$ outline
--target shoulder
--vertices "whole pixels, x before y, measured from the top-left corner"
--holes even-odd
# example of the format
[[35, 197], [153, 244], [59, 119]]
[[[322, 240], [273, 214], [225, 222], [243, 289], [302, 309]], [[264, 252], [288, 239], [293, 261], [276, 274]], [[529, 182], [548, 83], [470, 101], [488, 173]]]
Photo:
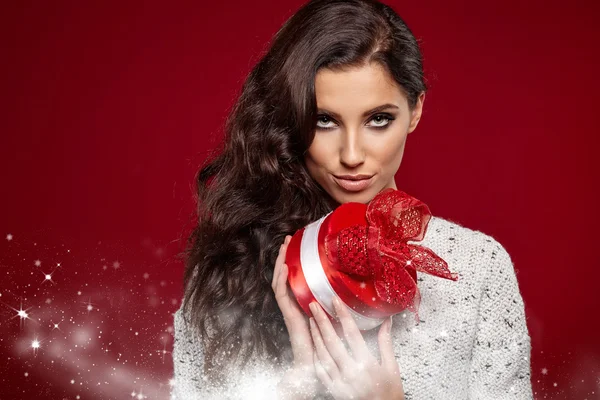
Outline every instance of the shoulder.
[[425, 241], [449, 248], [453, 248], [459, 246], [471, 248], [498, 248], [502, 247], [498, 241], [490, 235], [478, 230], [467, 227], [457, 222], [438, 216], [432, 216], [427, 228], [426, 234], [423, 243]]
[[459, 280], [479, 288], [493, 269], [497, 267], [499, 263], [510, 265], [510, 257], [502, 244], [492, 236], [479, 230], [473, 229], [451, 220], [438, 216], [432, 216], [429, 222], [424, 239], [420, 242], [414, 242], [414, 244], [421, 245], [429, 248], [447, 262], [450, 270], [459, 274]]

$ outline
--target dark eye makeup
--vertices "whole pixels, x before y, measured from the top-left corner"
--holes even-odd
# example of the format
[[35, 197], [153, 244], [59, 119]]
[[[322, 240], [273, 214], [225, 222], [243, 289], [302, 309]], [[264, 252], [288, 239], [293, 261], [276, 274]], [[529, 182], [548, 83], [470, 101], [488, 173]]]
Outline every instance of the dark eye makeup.
[[[382, 130], [386, 129], [391, 125], [393, 120], [396, 118], [390, 114], [386, 113], [379, 113], [372, 116], [368, 122], [375, 121], [375, 123], [380, 123], [384, 121], [388, 121], [385, 125], [376, 125], [370, 127], [377, 130]], [[325, 114], [319, 114], [316, 119], [318, 124], [319, 121], [325, 124], [336, 121], [329, 115]], [[325, 130], [329, 130], [335, 128], [335, 126], [329, 127], [325, 127], [316, 125], [316, 129]]]

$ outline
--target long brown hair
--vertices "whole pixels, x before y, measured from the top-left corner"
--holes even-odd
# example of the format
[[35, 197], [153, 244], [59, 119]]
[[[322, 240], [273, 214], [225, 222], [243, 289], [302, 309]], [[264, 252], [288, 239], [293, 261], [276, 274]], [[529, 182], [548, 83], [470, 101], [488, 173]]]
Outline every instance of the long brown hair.
[[184, 313], [203, 338], [208, 338], [207, 325], [215, 332], [205, 344], [204, 374], [218, 381], [229, 364], [240, 361], [243, 367], [254, 354], [281, 363], [291, 363], [289, 336], [271, 288], [274, 264], [279, 248], [285, 237], [327, 213], [332, 207], [331, 197], [310, 177], [305, 166], [304, 156], [313, 139], [316, 120], [315, 75], [320, 68], [339, 69], [364, 65], [374, 62], [381, 64], [405, 92], [410, 108], [414, 107], [420, 93], [426, 90], [420, 50], [417, 41], [402, 19], [387, 5], [371, 0], [313, 0], [304, 5], [277, 32], [268, 51], [251, 71], [225, 124], [225, 137], [221, 150], [201, 168], [197, 176], [197, 225], [189, 238], [186, 254]]

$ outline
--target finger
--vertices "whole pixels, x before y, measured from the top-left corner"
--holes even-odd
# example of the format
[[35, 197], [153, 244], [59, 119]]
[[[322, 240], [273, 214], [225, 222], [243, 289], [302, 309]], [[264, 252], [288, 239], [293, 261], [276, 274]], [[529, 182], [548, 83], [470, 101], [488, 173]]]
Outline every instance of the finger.
[[281, 245], [279, 249], [279, 253], [277, 258], [276, 259], [274, 267], [274, 271], [273, 275], [272, 286], [273, 291], [275, 292], [276, 288], [277, 279], [279, 275], [281, 270], [282, 258], [282, 251], [283, 245]]
[[284, 301], [287, 296], [288, 292], [287, 287], [287, 271], [284, 277], [283, 272], [284, 268], [287, 270], [287, 265], [284, 263], [287, 249], [287, 244], [281, 244], [280, 251], [278, 257], [276, 261], [276, 267], [278, 270], [277, 275], [277, 279], [275, 282], [275, 289], [276, 299], [279, 303], [282, 298]]
[[381, 360], [381, 364], [383, 368], [391, 373], [396, 374], [400, 373], [399, 369], [399, 365], [395, 358], [395, 353], [393, 347], [391, 334], [392, 316], [391, 316], [387, 319], [386, 319], [380, 328], [378, 334], [378, 339], [380, 351]]
[[275, 283], [277, 282], [277, 278], [280, 272], [281, 266], [284, 263], [286, 254], [287, 246], [288, 245], [291, 238], [289, 235], [288, 235], [280, 246], [278, 255], [276, 259], [274, 267], [274, 271], [272, 285], [273, 290], [275, 290]]
[[315, 348], [314, 357], [318, 357], [317, 358], [320, 364], [324, 369], [329, 377], [333, 380], [337, 380], [341, 378], [341, 374], [336, 363], [333, 359], [329, 353], [318, 328], [314, 320], [314, 318], [310, 318], [310, 325], [312, 338]]
[[[286, 302], [288, 298], [287, 281], [288, 269], [286, 264], [282, 264], [279, 268], [280, 269], [278, 275], [277, 280], [275, 286], [275, 295], [278, 302], [280, 306], [287, 306]], [[284, 311], [282, 308], [282, 312]]]
[[[292, 321], [303, 315], [299, 311], [298, 313], [297, 307], [294, 307], [294, 300], [287, 285], [288, 273], [288, 267], [286, 264], [282, 264], [281, 269], [276, 286], [276, 299], [284, 317], [285, 318], [290, 321]], [[304, 318], [302, 322], [305, 322]]]
[[336, 363], [341, 372], [346, 375], [355, 364], [354, 360], [350, 356], [341, 340], [335, 331], [326, 313], [317, 302], [313, 301], [310, 306], [314, 319], [317, 324], [322, 338], [327, 350]]
[[309, 335], [308, 328], [308, 318], [298, 304], [295, 297], [288, 284], [289, 270], [288, 265], [284, 262], [288, 244], [291, 237], [288, 236], [281, 252], [283, 261], [281, 263], [280, 270], [277, 281], [275, 284], [276, 299], [281, 310], [284, 315], [284, 318], [298, 319], [302, 319], [302, 325], [305, 329], [307, 335]]
[[334, 382], [333, 381], [324, 367], [315, 352], [314, 355], [314, 363], [315, 371], [317, 376], [321, 382], [329, 392], [333, 391]]
[[283, 263], [278, 279], [276, 291], [276, 300], [283, 315], [285, 324], [288, 330], [292, 351], [294, 356], [294, 360], [303, 365], [310, 365], [312, 361], [313, 344], [311, 338], [307, 322], [307, 318], [302, 312], [289, 293], [289, 289], [286, 284], [288, 273], [287, 265]]
[[287, 248], [292, 237], [288, 235], [280, 247], [278, 256], [276, 260], [272, 286], [275, 293], [275, 299], [282, 313], [286, 327], [288, 331], [295, 365], [312, 365], [312, 360], [313, 346], [307, 322], [307, 318], [297, 304], [287, 284], [288, 270], [285, 260]]
[[342, 325], [344, 336], [352, 352], [353, 357], [356, 361], [369, 362], [374, 362], [374, 357], [370, 352], [360, 331], [355, 321], [347, 307], [336, 295], [333, 300], [334, 307], [336, 314]]

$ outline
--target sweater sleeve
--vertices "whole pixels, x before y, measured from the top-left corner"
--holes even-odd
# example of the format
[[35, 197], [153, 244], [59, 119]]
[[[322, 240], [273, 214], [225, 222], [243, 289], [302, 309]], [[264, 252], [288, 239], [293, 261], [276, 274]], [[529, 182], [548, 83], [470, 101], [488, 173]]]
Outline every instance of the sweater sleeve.
[[489, 269], [483, 284], [482, 296], [479, 310], [478, 325], [473, 351], [469, 382], [469, 400], [487, 399], [508, 400], [533, 399], [531, 384], [530, 357], [531, 349], [530, 338], [527, 327], [524, 306], [512, 260], [507, 252], [501, 244], [493, 240]]
[[173, 385], [171, 391], [171, 400], [180, 400], [211, 399], [216, 398], [209, 390], [206, 380], [203, 379], [202, 374], [204, 362], [204, 354], [201, 340], [186, 320], [181, 309], [174, 314], [174, 344], [172, 358], [173, 358], [174, 372]]

